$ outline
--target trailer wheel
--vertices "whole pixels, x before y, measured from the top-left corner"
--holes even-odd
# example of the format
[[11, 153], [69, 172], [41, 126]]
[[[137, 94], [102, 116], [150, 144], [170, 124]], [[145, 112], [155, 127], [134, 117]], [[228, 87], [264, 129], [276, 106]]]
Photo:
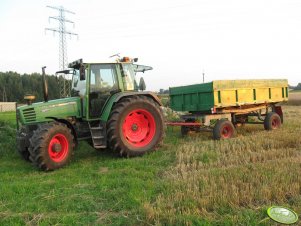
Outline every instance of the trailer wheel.
[[131, 157], [134, 156], [140, 156], [156, 148], [161, 142], [164, 136], [165, 128], [162, 111], [159, 105], [151, 99], [144, 96], [133, 96], [122, 99], [113, 107], [107, 126], [108, 142], [111, 149], [118, 152], [123, 156]]
[[228, 120], [224, 119], [220, 119], [215, 125], [213, 129], [213, 137], [215, 140], [224, 139], [228, 139], [234, 137], [235, 133], [235, 129], [233, 123]]
[[73, 136], [71, 130], [64, 124], [55, 122], [41, 125], [37, 130], [35, 130], [30, 142], [29, 150], [30, 154], [30, 158], [34, 165], [35, 165], [42, 170], [48, 171], [60, 168], [67, 164], [70, 160], [73, 153], [74, 145], [74, 141]]
[[264, 126], [265, 130], [272, 130], [277, 129], [281, 127], [281, 119], [279, 115], [277, 113], [273, 112], [269, 112], [266, 116], [264, 120]]

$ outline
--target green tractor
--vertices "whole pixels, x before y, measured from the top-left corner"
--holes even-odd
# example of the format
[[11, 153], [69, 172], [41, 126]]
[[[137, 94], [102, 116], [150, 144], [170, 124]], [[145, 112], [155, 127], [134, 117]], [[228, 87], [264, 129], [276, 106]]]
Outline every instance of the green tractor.
[[30, 161], [40, 169], [46, 171], [57, 169], [67, 165], [79, 140], [87, 140], [96, 149], [108, 149], [119, 152], [123, 157], [140, 156], [157, 148], [163, 139], [164, 131], [164, 123], [160, 100], [155, 94], [145, 91], [145, 84], [143, 79], [137, 84], [135, 77], [136, 73], [151, 70], [151, 67], [136, 64], [137, 58], [133, 59], [124, 56], [113, 63], [85, 63], [81, 60], [76, 61], [69, 64], [69, 69], [56, 73], [72, 74], [72, 84], [71, 97], [48, 101], [48, 88], [44, 67], [43, 71], [44, 102], [32, 103], [34, 96], [26, 96], [27, 106], [17, 107], [17, 141], [18, 151], [24, 159]]

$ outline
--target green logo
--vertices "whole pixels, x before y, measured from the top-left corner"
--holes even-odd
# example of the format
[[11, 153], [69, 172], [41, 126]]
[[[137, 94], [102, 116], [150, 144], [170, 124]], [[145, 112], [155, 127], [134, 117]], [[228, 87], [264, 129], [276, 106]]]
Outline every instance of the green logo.
[[268, 216], [275, 221], [279, 223], [286, 224], [292, 224], [297, 222], [298, 220], [298, 216], [294, 211], [289, 209], [289, 208], [278, 206], [272, 206], [274, 207], [270, 207], [267, 211]]

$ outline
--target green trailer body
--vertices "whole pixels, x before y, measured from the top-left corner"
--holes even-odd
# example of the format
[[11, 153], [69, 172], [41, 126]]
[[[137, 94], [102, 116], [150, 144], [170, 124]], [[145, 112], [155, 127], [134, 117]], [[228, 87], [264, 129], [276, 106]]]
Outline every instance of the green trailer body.
[[274, 104], [288, 100], [288, 81], [285, 79], [277, 79], [263, 80], [256, 79], [258, 80], [218, 80], [207, 83], [176, 87], [169, 88], [171, 108], [176, 111], [198, 112], [205, 113], [211, 113], [213, 109], [221, 109], [229, 107], [235, 107], [251, 105], [257, 105], [265, 103], [268, 104]]

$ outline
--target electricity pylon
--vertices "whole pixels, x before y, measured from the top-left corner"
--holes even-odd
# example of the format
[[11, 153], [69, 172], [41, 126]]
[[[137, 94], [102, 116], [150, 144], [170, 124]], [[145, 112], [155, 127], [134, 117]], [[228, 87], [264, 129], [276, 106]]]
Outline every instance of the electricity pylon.
[[[74, 22], [69, 20], [65, 18], [65, 13], [75, 14], [75, 13], [66, 9], [65, 10], [63, 6], [57, 7], [52, 6], [48, 6], [46, 7], [51, 8], [59, 11], [59, 15], [56, 17], [49, 16], [49, 22], [51, 18], [52, 19], [56, 20], [60, 23], [58, 28], [46, 28], [46, 30], [49, 30], [54, 32], [55, 33], [59, 33], [59, 69], [62, 70], [69, 68], [68, 67], [67, 44], [66, 39], [66, 35], [70, 35], [70, 38], [72, 35], [77, 36], [79, 35], [77, 34], [66, 30], [66, 26], [65, 23], [72, 23], [74, 26]], [[60, 94], [61, 98], [67, 97], [71, 95], [71, 79], [69, 75], [63, 74], [61, 74], [62, 79], [59, 80], [60, 84]]]

